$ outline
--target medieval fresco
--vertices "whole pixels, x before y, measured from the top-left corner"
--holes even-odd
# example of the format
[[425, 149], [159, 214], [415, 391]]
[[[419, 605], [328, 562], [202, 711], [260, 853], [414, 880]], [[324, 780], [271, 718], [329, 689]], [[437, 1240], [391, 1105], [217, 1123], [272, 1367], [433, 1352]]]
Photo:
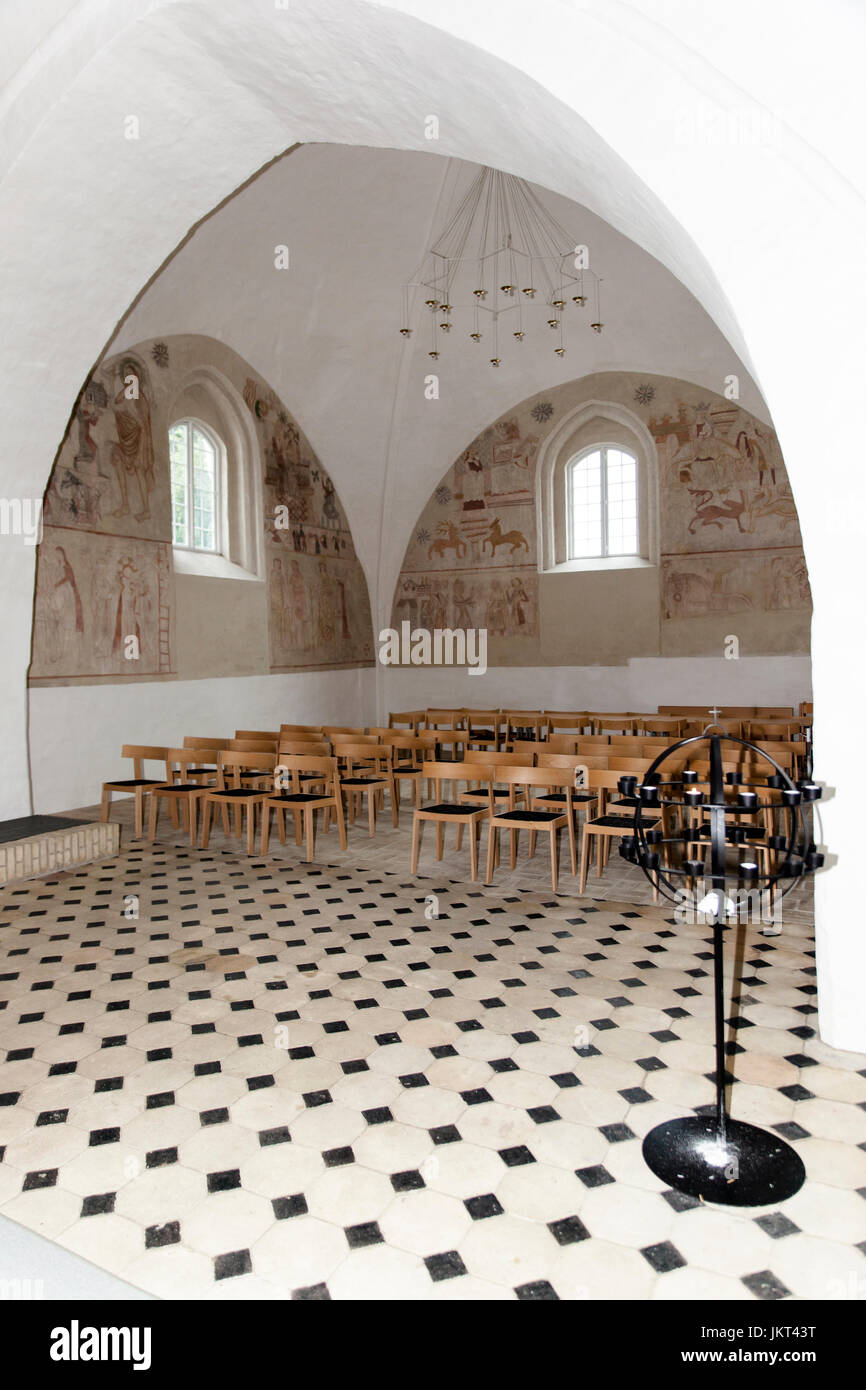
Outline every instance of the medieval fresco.
[[[670, 622], [713, 614], [810, 609], [811, 599], [795, 504], [776, 435], [735, 401], [675, 379], [629, 373], [603, 373], [561, 385], [528, 400], [501, 417], [474, 440], [443, 477], [414, 528], [395, 591], [392, 625], [406, 619], [419, 626], [487, 627], [490, 636], [539, 638], [541, 623], [536, 537], [535, 473], [539, 450], [550, 432], [586, 400], [607, 401], [623, 407], [646, 426], [657, 450], [661, 575], [660, 620]], [[509, 660], [535, 664], [539, 653], [528, 644], [524, 658], [519, 644], [509, 650]], [[575, 599], [579, 601], [580, 575], [574, 575]]]
[[264, 470], [264, 515], [269, 615], [270, 667], [274, 670], [365, 664], [374, 661], [372, 621], [365, 576], [354, 550], [351, 533], [333, 483], [298, 426], [274, 393], [248, 376], [242, 394], [258, 426]]
[[426, 628], [487, 628], [491, 637], [537, 637], [538, 625], [538, 593], [534, 491], [536, 458], [540, 438], [536, 421], [516, 415], [501, 419], [475, 439], [448, 471], [419, 519], [407, 552], [395, 595], [392, 624], [407, 620]]
[[138, 355], [125, 354], [100, 366], [87, 383], [78, 402], [69, 430], [52, 472], [44, 503], [43, 520], [48, 525], [163, 540], [170, 539], [170, 495], [166, 486], [158, 486], [153, 414], [154, 394], [150, 373]]
[[92, 676], [155, 676], [171, 670], [169, 637], [172, 605], [172, 570], [170, 545], [120, 537], [104, 537], [96, 547], [86, 531], [46, 527], [39, 555], [39, 579], [35, 602], [32, 677]]
[[245, 403], [255, 421], [263, 476], [266, 602], [268, 607], [269, 651], [262, 654], [264, 668], [278, 671], [371, 663], [374, 658], [372, 623], [365, 580], [335, 487], [285, 406], [268, 386], [253, 379], [247, 364], [221, 344], [205, 338], [185, 336], [141, 344], [100, 364], [82, 390], [50, 478], [43, 506], [43, 536], [38, 553], [31, 679], [37, 682], [173, 675], [174, 580], [168, 433], [175, 402], [201, 367], [222, 376], [243, 412]]

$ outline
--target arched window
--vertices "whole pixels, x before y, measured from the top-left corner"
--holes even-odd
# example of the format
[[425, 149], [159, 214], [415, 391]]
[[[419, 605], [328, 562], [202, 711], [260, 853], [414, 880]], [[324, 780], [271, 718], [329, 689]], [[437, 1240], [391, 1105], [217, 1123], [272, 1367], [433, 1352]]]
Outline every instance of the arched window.
[[217, 554], [221, 551], [220, 520], [220, 488], [224, 446], [216, 434], [195, 420], [183, 419], [172, 425], [169, 431], [171, 478], [172, 536], [174, 547]]
[[566, 499], [569, 560], [640, 555], [638, 479], [637, 457], [618, 446], [602, 445], [585, 450], [571, 459], [566, 468]]

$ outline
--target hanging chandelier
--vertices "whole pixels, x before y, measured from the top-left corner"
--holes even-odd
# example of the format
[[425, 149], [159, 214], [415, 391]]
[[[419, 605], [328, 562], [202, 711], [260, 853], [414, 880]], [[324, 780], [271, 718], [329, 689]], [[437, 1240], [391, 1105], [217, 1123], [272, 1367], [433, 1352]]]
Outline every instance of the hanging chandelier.
[[509, 340], [520, 345], [530, 331], [547, 336], [553, 353], [561, 358], [566, 354], [566, 316], [587, 308], [591, 330], [601, 333], [600, 279], [588, 265], [588, 248], [575, 242], [523, 179], [482, 167], [426, 253], [417, 273], [404, 285], [401, 335], [408, 339], [413, 332], [412, 318], [421, 300], [420, 314], [427, 316], [429, 325], [420, 330], [429, 334], [428, 356], [437, 361], [445, 342], [463, 331], [474, 344], [487, 348], [489, 365], [499, 367], [501, 350]]

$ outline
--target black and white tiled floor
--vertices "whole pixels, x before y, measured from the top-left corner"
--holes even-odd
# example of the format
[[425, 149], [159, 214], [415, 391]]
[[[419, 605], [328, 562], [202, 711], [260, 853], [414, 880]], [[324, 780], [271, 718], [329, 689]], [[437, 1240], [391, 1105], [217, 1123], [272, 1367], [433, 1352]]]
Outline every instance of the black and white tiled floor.
[[[642, 1162], [640, 1140], [653, 1125], [711, 1102], [711, 981], [706, 929], [675, 925], [666, 910], [454, 881], [382, 869], [372, 843], [356, 831], [342, 865], [332, 835], [320, 842], [321, 863], [307, 869], [293, 845], [251, 860], [217, 833], [208, 852], [193, 850], [169, 834], [154, 847], [127, 841], [118, 859], [0, 893], [0, 1212], [148, 1292], [169, 1298], [334, 1299], [833, 1299], [866, 1297], [866, 1057], [832, 1051], [815, 1036], [813, 953], [806, 927], [796, 922], [771, 939], [748, 927], [741, 959], [730, 949], [732, 1114], [771, 1127], [794, 1144], [807, 1166], [807, 1185], [782, 1207], [731, 1211], [667, 1192]], [[433, 894], [440, 915], [425, 917], [425, 898]]]

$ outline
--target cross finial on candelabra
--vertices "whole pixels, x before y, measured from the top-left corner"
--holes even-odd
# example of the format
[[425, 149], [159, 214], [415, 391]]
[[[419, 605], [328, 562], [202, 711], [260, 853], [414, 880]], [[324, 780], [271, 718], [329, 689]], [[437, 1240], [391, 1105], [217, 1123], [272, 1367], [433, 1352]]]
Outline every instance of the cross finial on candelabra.
[[722, 712], [721, 708], [715, 705], [707, 711], [713, 716], [713, 717], [716, 722], [719, 716]]

